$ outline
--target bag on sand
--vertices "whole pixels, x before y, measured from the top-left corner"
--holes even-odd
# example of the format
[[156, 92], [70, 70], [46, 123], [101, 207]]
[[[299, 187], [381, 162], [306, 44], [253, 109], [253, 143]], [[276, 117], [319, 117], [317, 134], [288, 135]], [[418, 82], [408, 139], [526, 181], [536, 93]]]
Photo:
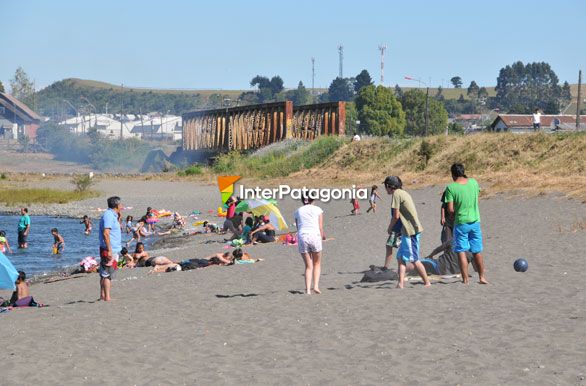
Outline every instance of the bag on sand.
[[371, 264], [370, 270], [365, 272], [361, 282], [369, 282], [390, 281], [394, 281], [398, 280], [398, 276], [397, 272], [389, 269], [385, 269], [381, 267], [377, 267]]

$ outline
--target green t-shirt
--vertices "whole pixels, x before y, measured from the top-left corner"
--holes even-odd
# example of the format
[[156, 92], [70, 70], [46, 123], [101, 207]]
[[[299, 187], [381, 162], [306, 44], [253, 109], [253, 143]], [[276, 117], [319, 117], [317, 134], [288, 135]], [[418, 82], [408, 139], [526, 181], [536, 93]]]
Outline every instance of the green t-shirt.
[[30, 219], [29, 215], [24, 215], [20, 217], [20, 218], [18, 226], [18, 231], [24, 231], [28, 225], [29, 227], [30, 225]]
[[419, 221], [415, 205], [409, 193], [401, 189], [394, 190], [391, 206], [391, 208], [399, 210], [400, 218], [403, 226], [401, 231], [402, 235], [412, 236], [423, 231], [423, 228]]
[[469, 178], [466, 184], [462, 184], [454, 182], [447, 186], [445, 193], [445, 203], [454, 202], [455, 220], [455, 225], [460, 224], [471, 223], [480, 221], [480, 216], [478, 204], [478, 199], [480, 188], [477, 181], [473, 178]]

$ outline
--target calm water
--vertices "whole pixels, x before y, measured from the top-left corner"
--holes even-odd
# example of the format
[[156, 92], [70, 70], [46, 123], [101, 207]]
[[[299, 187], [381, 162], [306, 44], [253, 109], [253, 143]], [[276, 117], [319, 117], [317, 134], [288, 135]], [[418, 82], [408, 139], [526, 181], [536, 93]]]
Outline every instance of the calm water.
[[[93, 220], [93, 229], [91, 234], [87, 236], [84, 233], [85, 227], [80, 223], [80, 219], [45, 217], [47, 216], [31, 216], [31, 229], [28, 239], [29, 248], [25, 250], [18, 250], [17, 227], [20, 216], [10, 216], [0, 215], [0, 230], [5, 230], [13, 253], [6, 255], [13, 263], [18, 270], [23, 270], [29, 275], [58, 271], [65, 267], [78, 264], [84, 257], [89, 256], [97, 257], [99, 253], [99, 244], [98, 237], [99, 219]], [[52, 255], [53, 238], [49, 230], [56, 227], [65, 240], [65, 246], [63, 254], [57, 255]], [[124, 242], [129, 238], [124, 232], [122, 236]]]

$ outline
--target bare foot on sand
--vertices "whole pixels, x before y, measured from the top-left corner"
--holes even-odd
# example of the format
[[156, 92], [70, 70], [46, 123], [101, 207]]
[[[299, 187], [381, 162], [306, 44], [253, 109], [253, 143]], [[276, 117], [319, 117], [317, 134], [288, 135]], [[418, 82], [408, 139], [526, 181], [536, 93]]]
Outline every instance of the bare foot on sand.
[[479, 280], [479, 284], [489, 284], [489, 282], [484, 278], [480, 278]]
[[321, 294], [321, 290], [320, 292], [319, 288], [314, 288], [313, 291], [317, 294]]
[[397, 284], [396, 288], [399, 289], [403, 289], [403, 284], [399, 283], [400, 284]]
[[424, 287], [431, 287], [431, 282], [428, 282], [424, 284]]

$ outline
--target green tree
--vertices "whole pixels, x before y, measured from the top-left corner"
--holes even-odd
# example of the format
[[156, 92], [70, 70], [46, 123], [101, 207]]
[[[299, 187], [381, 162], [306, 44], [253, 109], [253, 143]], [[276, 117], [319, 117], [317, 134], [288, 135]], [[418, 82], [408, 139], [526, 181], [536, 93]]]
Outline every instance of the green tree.
[[358, 122], [358, 113], [355, 102], [346, 102], [346, 114], [345, 127], [345, 131], [347, 135], [355, 135], [358, 131], [357, 120]]
[[481, 99], [486, 100], [488, 97], [488, 92], [486, 88], [485, 87], [481, 87], [478, 91], [478, 98]]
[[13, 78], [10, 81], [11, 90], [11, 94], [16, 98], [28, 105], [32, 104], [32, 98], [35, 91], [34, 88], [33, 83], [28, 76], [22, 67], [18, 67]]
[[354, 90], [357, 94], [360, 90], [360, 89], [366, 86], [374, 84], [373, 83], [371, 77], [366, 69], [364, 69], [356, 76], [354, 84]]
[[1, 81], [0, 82], [0, 92], [5, 92], [4, 86], [3, 85]]
[[270, 82], [270, 86], [273, 93], [273, 95], [275, 95], [283, 91], [284, 87], [284, 83], [282, 78], [280, 76], [276, 75], [271, 78]]
[[559, 80], [555, 72], [551, 69], [550, 65], [544, 62], [537, 62], [524, 64], [520, 60], [501, 69], [497, 78], [496, 95], [495, 101], [497, 106], [502, 110], [514, 113], [529, 114], [536, 108], [540, 108], [547, 114], [555, 114], [559, 113], [560, 102], [562, 101], [562, 89], [559, 85]]
[[342, 101], [349, 101], [353, 99], [354, 95], [354, 88], [352, 80], [349, 78], [342, 78], [338, 77], [333, 80], [328, 89], [329, 101], [333, 102]]
[[290, 99], [294, 105], [303, 105], [311, 103], [312, 99], [310, 92], [307, 90], [302, 81], [299, 81], [297, 89], [289, 91], [285, 94], [285, 99]]
[[434, 97], [436, 99], [440, 101], [444, 101], [445, 99], [444, 95], [443, 94], [443, 88], [442, 86], [438, 86], [437, 91]]
[[461, 88], [462, 86], [462, 78], [459, 76], [455, 76], [451, 78], [450, 81], [454, 87], [455, 88]]
[[[412, 89], [405, 92], [401, 102], [406, 115], [406, 134], [421, 136], [425, 134], [425, 119], [426, 93], [418, 89]], [[429, 98], [428, 103], [428, 126], [427, 133], [429, 135], [442, 133], [448, 125], [448, 114], [443, 104], [439, 101], [433, 98]]]
[[392, 89], [381, 86], [368, 85], [362, 88], [358, 94], [355, 102], [360, 122], [359, 131], [369, 134], [381, 136], [385, 135], [394, 136], [399, 136], [403, 134], [405, 126], [405, 114], [402, 109], [401, 104], [395, 97]]
[[570, 102], [572, 98], [570, 85], [569, 84], [566, 80], [563, 84], [561, 92], [561, 98], [563, 102], [567, 104], [568, 103]]
[[403, 91], [399, 85], [397, 83], [394, 88], [394, 91], [395, 97], [399, 99], [399, 100], [402, 99], [403, 95]]
[[473, 80], [470, 84], [467, 90], [467, 94], [472, 100], [478, 99], [478, 94], [480, 89], [477, 83]]

